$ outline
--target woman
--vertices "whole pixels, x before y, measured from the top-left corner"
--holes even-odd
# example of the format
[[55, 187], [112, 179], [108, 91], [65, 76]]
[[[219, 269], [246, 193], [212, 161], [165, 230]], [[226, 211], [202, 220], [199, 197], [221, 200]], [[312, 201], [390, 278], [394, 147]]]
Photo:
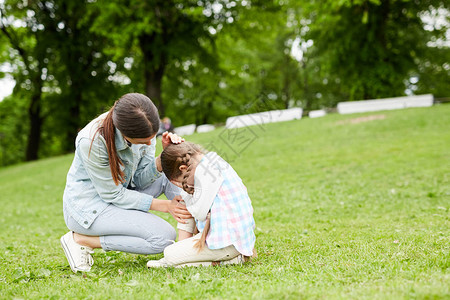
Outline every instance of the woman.
[[[162, 219], [148, 212], [150, 210], [168, 212], [178, 221], [192, 217], [181, 202], [181, 198], [176, 196], [180, 194], [181, 190], [169, 182], [162, 172], [160, 157], [155, 158], [155, 143], [160, 121], [157, 109], [149, 98], [141, 94], [133, 93], [122, 96], [108, 112], [101, 115], [80, 131], [75, 141], [76, 149], [74, 159], [68, 174], [63, 198], [64, 216], [66, 224], [70, 231], [61, 238], [61, 244], [73, 272], [90, 270], [93, 263], [92, 253], [94, 248], [102, 248], [107, 251], [116, 250], [140, 254], [151, 254], [160, 253], [176, 239], [176, 233], [173, 227]], [[185, 141], [174, 134], [164, 133], [162, 137], [163, 149], [172, 143], [177, 144]], [[171, 201], [155, 199], [164, 192]]]

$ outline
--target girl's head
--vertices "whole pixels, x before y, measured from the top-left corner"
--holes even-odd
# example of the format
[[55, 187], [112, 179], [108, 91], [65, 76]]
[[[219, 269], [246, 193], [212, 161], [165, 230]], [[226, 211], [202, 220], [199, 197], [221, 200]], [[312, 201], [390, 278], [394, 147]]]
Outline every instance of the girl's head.
[[204, 151], [200, 146], [189, 142], [183, 142], [179, 144], [172, 144], [166, 147], [161, 154], [161, 163], [163, 171], [168, 179], [174, 184], [179, 185], [187, 192], [191, 194], [193, 193], [193, 177], [195, 169], [199, 162]]
[[145, 144], [150, 145], [152, 139], [158, 131], [160, 122], [157, 108], [147, 96], [137, 93], [130, 93], [123, 96], [115, 102], [114, 106], [110, 110], [98, 130], [101, 135], [105, 138], [109, 160], [110, 167], [113, 179], [116, 185], [125, 182], [124, 174], [120, 167], [123, 164], [118, 156], [115, 143], [115, 128], [119, 129], [126, 140], [134, 144]]

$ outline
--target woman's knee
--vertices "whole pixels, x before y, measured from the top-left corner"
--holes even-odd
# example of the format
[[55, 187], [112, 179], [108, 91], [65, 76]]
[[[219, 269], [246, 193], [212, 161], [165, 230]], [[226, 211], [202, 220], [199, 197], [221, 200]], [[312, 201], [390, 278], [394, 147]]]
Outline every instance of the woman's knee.
[[150, 243], [150, 246], [153, 253], [159, 253], [163, 252], [166, 248], [174, 243], [176, 238], [176, 232], [174, 228], [169, 225], [169, 226], [157, 234], [152, 236], [146, 240]]
[[172, 227], [168, 222], [166, 227], [165, 225], [165, 229], [162, 232], [171, 243], [171, 244], [176, 240], [177, 234], [177, 233], [174, 227]]

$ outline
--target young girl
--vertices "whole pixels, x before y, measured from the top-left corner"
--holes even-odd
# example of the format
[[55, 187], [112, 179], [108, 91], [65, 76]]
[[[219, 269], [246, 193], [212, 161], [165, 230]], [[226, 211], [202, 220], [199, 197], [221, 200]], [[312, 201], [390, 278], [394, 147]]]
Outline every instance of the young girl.
[[[245, 261], [254, 254], [254, 246], [255, 242], [253, 210], [246, 188], [233, 168], [218, 155], [214, 152], [205, 153], [199, 146], [188, 142], [166, 147], [161, 154], [161, 163], [164, 174], [174, 184], [182, 188], [186, 193], [183, 197], [187, 208], [195, 220], [189, 227], [184, 224], [179, 224], [179, 242], [169, 246], [164, 250], [164, 258], [147, 262], [147, 267], [188, 266], [203, 266], [238, 263]], [[193, 236], [196, 224], [199, 233]]]

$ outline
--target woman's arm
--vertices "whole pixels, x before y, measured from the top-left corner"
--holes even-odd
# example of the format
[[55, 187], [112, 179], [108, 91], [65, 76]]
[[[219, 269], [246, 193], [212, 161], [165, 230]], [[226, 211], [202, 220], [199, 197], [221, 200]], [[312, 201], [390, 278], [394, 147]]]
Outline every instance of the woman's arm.
[[[80, 139], [77, 146], [77, 153], [82, 161], [84, 169], [85, 169], [94, 187], [101, 198], [104, 202], [112, 203], [117, 206], [126, 209], [135, 209], [144, 211], [148, 211], [151, 206], [153, 198], [152, 196], [125, 188], [122, 184], [116, 185], [113, 180], [109, 163], [109, 159], [106, 147], [99, 136], [91, 145], [91, 140], [87, 138]], [[125, 178], [125, 180], [129, 180], [129, 178]]]
[[192, 218], [191, 214], [187, 211], [186, 206], [182, 203], [179, 202], [183, 200], [182, 199], [181, 196], [177, 196], [172, 200], [167, 200], [153, 199], [150, 209], [153, 210], [162, 212], [169, 213], [173, 216], [176, 221], [183, 223], [185, 223], [185, 219]]
[[158, 169], [155, 157], [156, 148], [155, 146], [156, 142], [156, 138], [152, 138], [150, 146], [141, 146], [140, 151], [145, 151], [145, 153], [140, 159], [133, 177], [133, 182], [137, 188], [141, 190], [147, 187], [157, 179], [161, 176], [161, 170]]

